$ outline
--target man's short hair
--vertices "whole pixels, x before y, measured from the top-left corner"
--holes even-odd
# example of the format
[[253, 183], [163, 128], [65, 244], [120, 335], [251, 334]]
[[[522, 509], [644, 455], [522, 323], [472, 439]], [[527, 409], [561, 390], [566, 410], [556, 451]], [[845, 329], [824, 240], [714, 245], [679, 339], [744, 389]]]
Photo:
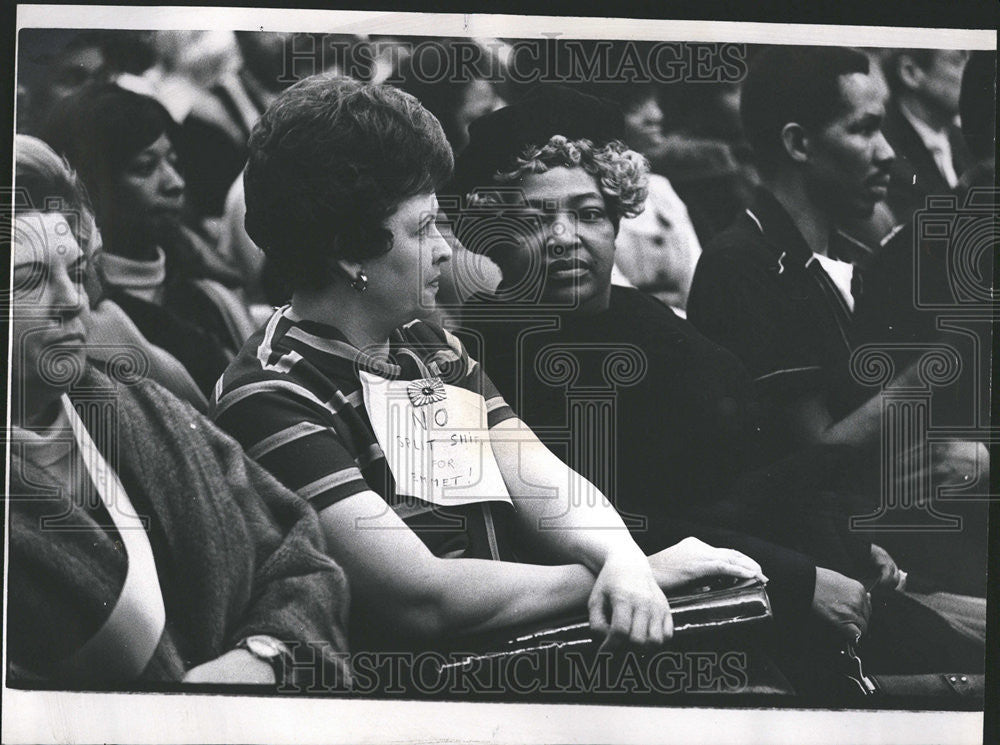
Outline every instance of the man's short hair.
[[435, 190], [451, 176], [454, 157], [439, 123], [414, 97], [394, 87], [364, 83], [327, 73], [305, 78], [282, 93], [265, 112], [251, 134], [249, 161], [244, 175], [247, 233], [268, 255], [269, 264], [290, 289], [307, 288], [319, 289], [330, 282], [330, 259], [362, 261], [389, 252], [394, 238], [384, 223], [405, 199]]
[[839, 77], [855, 73], [869, 74], [869, 59], [857, 50], [841, 47], [782, 46], [766, 49], [752, 59], [742, 92], [740, 112], [745, 134], [754, 152], [758, 166], [764, 174], [771, 171], [786, 158], [781, 133], [786, 124], [795, 122], [809, 129], [821, 128], [834, 119], [843, 105], [839, 83]]

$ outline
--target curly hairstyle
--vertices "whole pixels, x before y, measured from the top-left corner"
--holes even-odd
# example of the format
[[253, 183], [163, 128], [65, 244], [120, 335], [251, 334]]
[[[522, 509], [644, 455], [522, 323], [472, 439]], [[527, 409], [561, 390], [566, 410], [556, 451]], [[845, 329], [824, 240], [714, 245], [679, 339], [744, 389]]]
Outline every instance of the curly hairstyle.
[[245, 223], [249, 236], [266, 252], [269, 266], [289, 289], [320, 289], [329, 284], [331, 259], [362, 261], [389, 252], [394, 237], [384, 224], [404, 199], [433, 191], [450, 178], [455, 161], [439, 122], [414, 97], [391, 86], [363, 83], [327, 72], [304, 79], [283, 92], [260, 118], [249, 139], [250, 154], [244, 177], [247, 210]]
[[622, 217], [635, 217], [643, 211], [648, 191], [649, 164], [645, 157], [616, 140], [598, 148], [588, 139], [570, 140], [561, 135], [553, 135], [544, 146], [529, 146], [516, 158], [514, 170], [497, 173], [493, 178], [496, 184], [515, 184], [526, 174], [543, 173], [554, 167], [580, 167], [595, 178], [616, 229]]

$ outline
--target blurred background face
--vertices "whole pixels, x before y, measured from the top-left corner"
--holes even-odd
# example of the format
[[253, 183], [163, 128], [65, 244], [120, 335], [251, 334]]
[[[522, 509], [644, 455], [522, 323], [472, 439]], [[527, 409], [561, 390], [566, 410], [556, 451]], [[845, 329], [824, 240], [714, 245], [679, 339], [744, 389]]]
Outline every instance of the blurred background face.
[[100, 80], [104, 71], [105, 60], [102, 50], [96, 46], [78, 48], [65, 52], [56, 60], [52, 70], [50, 93], [50, 101], [54, 104], [71, 95], [89, 84]]
[[503, 272], [505, 285], [511, 287], [537, 281], [544, 282], [541, 297], [544, 302], [565, 307], [579, 306], [581, 311], [598, 311], [606, 308], [610, 290], [610, 278], [614, 257], [615, 229], [595, 178], [580, 167], [567, 168], [559, 166], [545, 172], [525, 175], [519, 183], [526, 203], [522, 225], [534, 226], [535, 230], [514, 236], [514, 243], [498, 252], [495, 259]]
[[22, 86], [19, 82], [18, 117], [18, 131], [41, 132], [53, 111], [64, 100], [88, 85], [104, 80], [106, 73], [106, 59], [101, 46], [96, 43], [70, 44], [49, 58], [29, 65], [28, 69], [37, 69], [35, 76], [29, 76], [27, 72], [21, 73], [21, 77], [26, 81]]
[[168, 135], [163, 134], [158, 139], [135, 155], [117, 178], [114, 187], [111, 205], [124, 234], [135, 236], [142, 241], [155, 240], [165, 230], [170, 230], [178, 224], [184, 202], [184, 189], [185, 183], [178, 170], [178, 159]]
[[505, 101], [498, 94], [491, 84], [481, 79], [475, 79], [466, 86], [460, 104], [455, 113], [455, 136], [456, 142], [452, 144], [456, 151], [462, 150], [468, 142], [468, 127], [473, 121], [506, 105]]
[[654, 95], [650, 96], [624, 113], [626, 133], [626, 142], [630, 148], [646, 155], [657, 151], [664, 145], [665, 139], [662, 130], [664, 115]]
[[15, 396], [43, 388], [59, 390], [73, 380], [72, 370], [82, 369], [85, 357], [86, 325], [89, 315], [89, 303], [84, 284], [87, 274], [87, 258], [77, 241], [67, 217], [59, 213], [26, 213], [15, 216], [12, 229], [13, 279], [12, 325], [13, 341], [12, 380]]
[[297, 34], [289, 32], [263, 32], [241, 31], [236, 33], [236, 38], [244, 65], [257, 81], [270, 90], [278, 91], [285, 87], [286, 81], [294, 72], [287, 63], [293, 52], [293, 43]]
[[958, 114], [962, 74], [969, 55], [965, 50], [938, 50], [933, 53], [930, 64], [922, 69], [922, 75], [918, 75], [918, 84], [915, 94], [945, 117], [952, 118]]

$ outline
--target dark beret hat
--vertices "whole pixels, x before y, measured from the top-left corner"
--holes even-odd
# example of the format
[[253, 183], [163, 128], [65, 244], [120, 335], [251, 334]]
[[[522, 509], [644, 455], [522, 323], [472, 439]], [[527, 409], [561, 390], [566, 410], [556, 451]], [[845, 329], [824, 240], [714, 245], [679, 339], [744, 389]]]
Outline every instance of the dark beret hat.
[[612, 102], [561, 85], [538, 85], [519, 101], [475, 120], [469, 125], [469, 143], [457, 159], [450, 193], [463, 196], [480, 187], [493, 185], [493, 175], [499, 171], [512, 169], [515, 159], [531, 146], [543, 146], [553, 135], [562, 135], [569, 139], [587, 139], [599, 146], [624, 137], [624, 120], [621, 110]]

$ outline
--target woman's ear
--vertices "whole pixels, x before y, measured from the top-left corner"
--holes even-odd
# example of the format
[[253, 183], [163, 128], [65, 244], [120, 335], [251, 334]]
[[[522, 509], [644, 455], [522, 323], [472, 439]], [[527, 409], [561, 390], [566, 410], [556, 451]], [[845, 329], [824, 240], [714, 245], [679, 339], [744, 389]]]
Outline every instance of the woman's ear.
[[783, 146], [786, 153], [794, 162], [801, 163], [807, 161], [809, 156], [808, 147], [808, 137], [803, 127], [797, 123], [791, 122], [785, 125], [781, 131], [781, 137]]
[[328, 262], [329, 271], [331, 275], [338, 275], [346, 279], [348, 283], [353, 283], [358, 277], [362, 270], [362, 265], [358, 262], [351, 261], [344, 259], [333, 259]]

